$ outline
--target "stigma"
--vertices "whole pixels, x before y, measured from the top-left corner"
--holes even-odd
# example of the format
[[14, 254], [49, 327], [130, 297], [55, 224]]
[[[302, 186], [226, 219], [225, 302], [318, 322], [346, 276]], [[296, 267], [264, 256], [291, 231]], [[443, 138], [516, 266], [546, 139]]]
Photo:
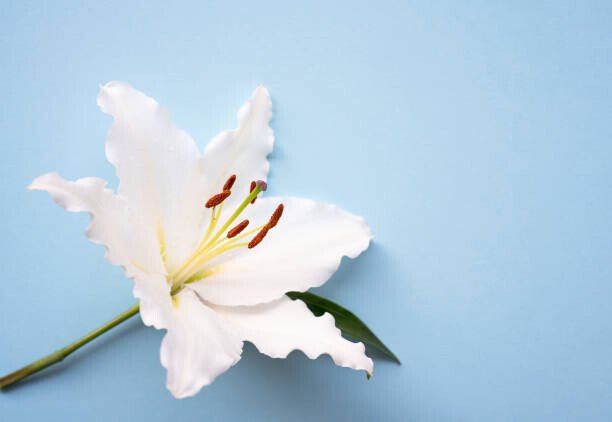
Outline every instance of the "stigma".
[[205, 208], [211, 209], [211, 216], [208, 227], [191, 256], [182, 263], [176, 270], [169, 272], [167, 279], [172, 288], [170, 293], [174, 295], [181, 291], [186, 284], [197, 282], [215, 273], [216, 269], [210, 264], [213, 259], [230, 251], [242, 248], [252, 249], [261, 244], [264, 239], [272, 229], [276, 227], [284, 211], [284, 204], [279, 204], [267, 221], [250, 230], [245, 231], [250, 224], [249, 219], [242, 219], [237, 225], [235, 222], [248, 206], [256, 206], [255, 202], [259, 194], [267, 189], [267, 184], [263, 181], [251, 181], [248, 195], [244, 199], [221, 225], [223, 208], [226, 201], [232, 194], [232, 189], [237, 181], [237, 177], [234, 173], [225, 181], [220, 192], [213, 195], [203, 204]]

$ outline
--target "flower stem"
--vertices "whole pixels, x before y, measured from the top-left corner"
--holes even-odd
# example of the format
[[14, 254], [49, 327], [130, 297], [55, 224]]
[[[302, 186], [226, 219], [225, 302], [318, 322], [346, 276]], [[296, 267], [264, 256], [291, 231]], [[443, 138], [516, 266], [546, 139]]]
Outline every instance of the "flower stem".
[[0, 378], [0, 389], [3, 389], [52, 365], [60, 362], [75, 351], [104, 333], [125, 321], [138, 313], [139, 313], [139, 303], [131, 307], [113, 319], [83, 337], [72, 343], [18, 370]]

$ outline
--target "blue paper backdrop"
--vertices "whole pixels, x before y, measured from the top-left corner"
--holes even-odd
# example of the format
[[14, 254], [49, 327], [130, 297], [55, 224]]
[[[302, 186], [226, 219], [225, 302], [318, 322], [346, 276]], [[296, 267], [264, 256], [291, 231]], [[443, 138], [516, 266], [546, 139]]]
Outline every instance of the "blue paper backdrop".
[[311, 362], [298, 352], [285, 361], [265, 358], [248, 345], [241, 362], [194, 398], [176, 402], [166, 390], [158, 355], [162, 334], [134, 320], [44, 374], [0, 395], [0, 420], [186, 420], [611, 420], [612, 416], [612, 227], [611, 2], [409, 2], [405, 1], [347, 2], [220, 1], [40, 2], [4, 0], [0, 20], [0, 156], [2, 289], [0, 295], [0, 372], [7, 372], [72, 340], [132, 304], [130, 282], [103, 260], [103, 248], [88, 243], [82, 234], [88, 217], [65, 213], [44, 194], [27, 192], [24, 187], [39, 173], [57, 169], [68, 178], [95, 175], [116, 180], [104, 156], [104, 136], [110, 120], [94, 104], [99, 83], [122, 78], [159, 100], [201, 145], [219, 131], [235, 125], [235, 112], [259, 82], [268, 85], [274, 99], [277, 146], [272, 157], [271, 192], [298, 195], [336, 203], [366, 218], [376, 235], [372, 248], [356, 261], [348, 262], [319, 292], [339, 301], [363, 317], [403, 360], [402, 367], [377, 360], [374, 378], [367, 383], [363, 374], [333, 366], [328, 356]]

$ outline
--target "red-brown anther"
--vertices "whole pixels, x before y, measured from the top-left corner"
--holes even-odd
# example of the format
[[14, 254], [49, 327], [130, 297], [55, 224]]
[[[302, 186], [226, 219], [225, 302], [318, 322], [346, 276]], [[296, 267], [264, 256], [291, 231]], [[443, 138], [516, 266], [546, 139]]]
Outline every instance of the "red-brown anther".
[[236, 236], [242, 232], [248, 225], [250, 220], [246, 219], [245, 219], [233, 228], [227, 233], [227, 238], [232, 238]]
[[230, 190], [233, 186], [236, 180], [236, 175], [234, 174], [232, 174], [227, 180], [224, 185], [223, 187], [223, 191]]
[[[250, 193], [254, 190], [256, 186], [256, 182], [255, 181], [251, 181], [250, 188]], [[256, 197], [252, 199], [251, 204], [254, 204], [257, 198], [258, 197]]]
[[224, 191], [211, 197], [206, 203], [205, 206], [207, 208], [211, 208], [216, 206], [222, 203], [226, 198], [230, 196], [231, 192], [230, 190], [224, 190]]
[[270, 229], [276, 226], [281, 217], [283, 213], [284, 207], [282, 203], [277, 206], [277, 207], [270, 218], [269, 222], [267, 223], [267, 227]]
[[269, 229], [266, 224], [266, 226], [264, 226], [248, 244], [248, 248], [251, 249], [258, 245], [264, 238], [267, 234], [269, 230]]

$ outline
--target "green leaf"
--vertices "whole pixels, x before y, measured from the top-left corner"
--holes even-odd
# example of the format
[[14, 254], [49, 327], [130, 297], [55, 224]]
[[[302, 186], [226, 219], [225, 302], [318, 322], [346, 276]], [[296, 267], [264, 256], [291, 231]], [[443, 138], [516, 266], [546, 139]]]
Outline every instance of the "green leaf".
[[294, 300], [299, 299], [304, 302], [314, 315], [320, 316], [327, 312], [331, 314], [334, 318], [336, 327], [341, 330], [343, 336], [353, 340], [361, 341], [365, 344], [374, 348], [391, 360], [399, 364], [402, 364], [397, 357], [357, 316], [345, 308], [327, 299], [309, 292], [288, 292], [287, 296]]

